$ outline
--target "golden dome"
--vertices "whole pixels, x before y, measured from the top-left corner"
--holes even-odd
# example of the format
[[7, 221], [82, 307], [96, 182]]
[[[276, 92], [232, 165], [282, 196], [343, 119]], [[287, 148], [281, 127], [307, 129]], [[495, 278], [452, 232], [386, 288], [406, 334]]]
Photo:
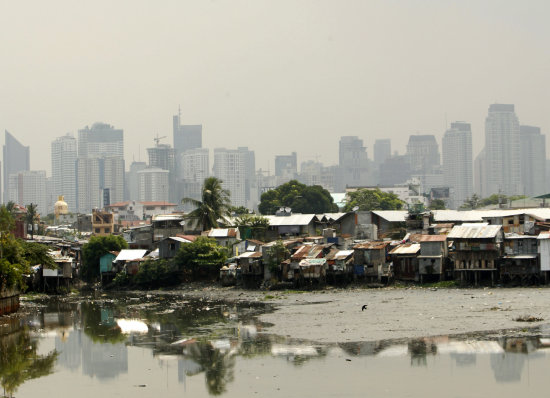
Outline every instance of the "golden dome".
[[64, 200], [64, 195], [63, 197], [62, 195], [58, 197], [58, 201], [54, 204], [54, 213], [56, 217], [57, 217], [62, 214], [68, 214], [68, 206], [66, 202]]

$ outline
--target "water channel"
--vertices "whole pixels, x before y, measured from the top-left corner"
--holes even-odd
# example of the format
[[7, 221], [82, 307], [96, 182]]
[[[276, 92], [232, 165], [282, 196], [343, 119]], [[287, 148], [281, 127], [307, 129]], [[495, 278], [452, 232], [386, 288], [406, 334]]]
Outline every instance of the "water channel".
[[548, 396], [550, 369], [550, 340], [543, 332], [531, 331], [528, 337], [494, 337], [481, 335], [456, 338], [444, 336], [411, 340], [322, 344], [269, 334], [256, 316], [272, 309], [260, 303], [232, 304], [143, 295], [39, 301], [25, 304], [18, 315], [0, 318], [0, 392], [9, 397], [185, 397], [232, 396], [285, 397], [365, 397], [488, 397]]

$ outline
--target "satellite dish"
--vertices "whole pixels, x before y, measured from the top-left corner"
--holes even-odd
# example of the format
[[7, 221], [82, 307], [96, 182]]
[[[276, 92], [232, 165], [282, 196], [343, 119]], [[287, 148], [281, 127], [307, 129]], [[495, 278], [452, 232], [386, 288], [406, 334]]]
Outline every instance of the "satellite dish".
[[182, 226], [186, 225], [185, 224], [185, 221], [181, 221], [179, 224]]
[[286, 212], [290, 213], [291, 212], [291, 208], [289, 207], [285, 207], [284, 211], [285, 209], [285, 213]]
[[284, 212], [286, 210], [284, 209], [286, 208], [283, 207], [279, 208], [280, 213], [281, 212]]
[[354, 206], [356, 207], [353, 207], [352, 211], [354, 211], [354, 212], [358, 210], [359, 210], [359, 206]]

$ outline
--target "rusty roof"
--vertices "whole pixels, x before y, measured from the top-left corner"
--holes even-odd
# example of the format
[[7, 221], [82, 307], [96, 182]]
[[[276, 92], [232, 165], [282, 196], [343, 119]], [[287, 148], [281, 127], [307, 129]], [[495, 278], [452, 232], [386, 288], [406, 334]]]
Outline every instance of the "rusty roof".
[[356, 244], [358, 245], [353, 246], [353, 249], [377, 250], [380, 250], [385, 248], [392, 242], [388, 241], [370, 241], [372, 242], [367, 242]]
[[420, 242], [443, 242], [447, 240], [447, 236], [445, 235], [421, 235]]

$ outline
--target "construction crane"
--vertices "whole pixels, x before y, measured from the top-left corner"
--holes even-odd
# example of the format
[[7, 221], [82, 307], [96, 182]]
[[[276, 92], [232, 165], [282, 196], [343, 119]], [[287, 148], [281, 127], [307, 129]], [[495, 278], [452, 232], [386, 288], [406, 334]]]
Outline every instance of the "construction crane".
[[154, 140], [156, 144], [157, 148], [159, 145], [159, 141], [164, 138], [166, 138], [166, 136], [159, 137], [158, 133], [155, 139], [154, 137]]

